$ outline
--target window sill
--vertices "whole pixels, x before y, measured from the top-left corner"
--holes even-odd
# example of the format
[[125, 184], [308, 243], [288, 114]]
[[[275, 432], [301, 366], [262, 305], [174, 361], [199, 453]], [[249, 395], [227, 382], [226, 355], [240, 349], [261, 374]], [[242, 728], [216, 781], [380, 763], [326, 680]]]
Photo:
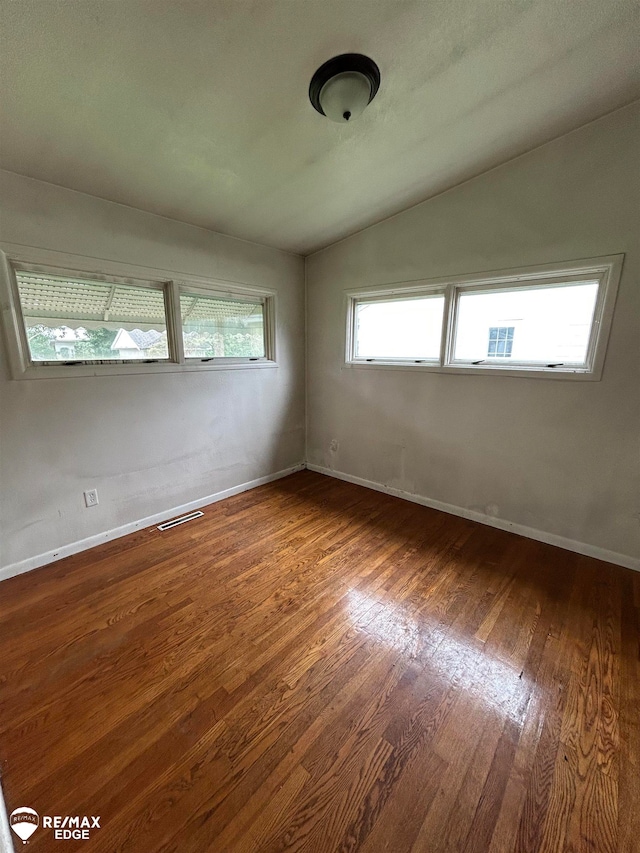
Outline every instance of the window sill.
[[53, 379], [83, 377], [115, 376], [172, 373], [179, 373], [226, 370], [237, 370], [275, 368], [279, 366], [277, 362], [264, 360], [255, 362], [237, 361], [230, 363], [193, 361], [182, 364], [173, 362], [155, 363], [137, 363], [112, 365], [104, 364], [80, 364], [36, 366], [30, 366], [21, 371], [13, 371], [14, 380], [37, 379]]
[[597, 373], [585, 368], [580, 368], [560, 370], [556, 368], [527, 368], [523, 367], [513, 368], [504, 367], [500, 365], [441, 365], [377, 360], [373, 362], [350, 361], [344, 363], [344, 368], [395, 370], [438, 373], [452, 375], [473, 375], [494, 376], [498, 375], [514, 378], [538, 378], [575, 381], [599, 381], [602, 373]]

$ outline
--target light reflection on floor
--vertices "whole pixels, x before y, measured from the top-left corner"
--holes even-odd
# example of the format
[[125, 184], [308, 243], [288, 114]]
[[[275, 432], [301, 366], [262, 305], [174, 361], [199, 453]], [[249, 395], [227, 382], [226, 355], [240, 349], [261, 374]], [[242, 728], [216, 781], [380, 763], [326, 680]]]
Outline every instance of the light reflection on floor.
[[423, 665], [436, 675], [455, 680], [459, 688], [493, 709], [507, 715], [515, 722], [522, 724], [526, 711], [526, 698], [533, 688], [517, 663], [511, 664], [495, 657], [482, 645], [472, 638], [466, 638], [449, 626], [442, 626], [437, 618], [421, 613], [419, 619], [410, 613], [408, 606], [397, 602], [389, 602], [352, 588], [347, 595], [347, 609], [354, 628], [365, 632], [390, 648], [395, 649], [411, 661]]

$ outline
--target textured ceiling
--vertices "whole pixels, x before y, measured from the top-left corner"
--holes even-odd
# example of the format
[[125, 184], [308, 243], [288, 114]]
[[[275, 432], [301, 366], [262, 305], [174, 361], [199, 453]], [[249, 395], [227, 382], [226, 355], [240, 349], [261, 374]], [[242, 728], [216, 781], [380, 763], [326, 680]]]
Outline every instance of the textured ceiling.
[[[639, 97], [640, 89], [638, 0], [258, 0], [2, 0], [0, 56], [0, 167], [246, 239], [307, 254]], [[362, 117], [351, 125], [332, 124], [312, 109], [306, 93], [313, 70], [332, 55], [350, 51], [367, 53], [380, 65], [381, 91]]]

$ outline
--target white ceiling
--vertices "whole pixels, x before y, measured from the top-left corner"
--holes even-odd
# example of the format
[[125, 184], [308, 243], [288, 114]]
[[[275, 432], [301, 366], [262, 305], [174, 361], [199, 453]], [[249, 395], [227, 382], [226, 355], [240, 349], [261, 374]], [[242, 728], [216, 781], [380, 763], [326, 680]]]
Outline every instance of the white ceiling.
[[[631, 0], [245, 0], [2, 0], [0, 56], [0, 164], [3, 168], [246, 239], [307, 254], [640, 97], [639, 2]], [[381, 67], [381, 91], [362, 117], [350, 125], [333, 124], [312, 109], [306, 93], [314, 70], [330, 56], [350, 51], [369, 54]]]

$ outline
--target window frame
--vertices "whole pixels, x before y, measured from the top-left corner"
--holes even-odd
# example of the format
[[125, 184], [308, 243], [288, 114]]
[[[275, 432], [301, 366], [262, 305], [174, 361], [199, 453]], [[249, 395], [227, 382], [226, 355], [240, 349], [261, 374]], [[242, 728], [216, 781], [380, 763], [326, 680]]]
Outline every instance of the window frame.
[[187, 295], [209, 297], [220, 299], [232, 298], [234, 301], [254, 304], [259, 303], [263, 305], [263, 328], [265, 357], [188, 357], [184, 355], [184, 342], [181, 334], [180, 339], [181, 356], [186, 364], [197, 363], [218, 363], [222, 364], [239, 363], [243, 364], [248, 363], [252, 364], [268, 361], [268, 356], [273, 350], [271, 313], [273, 308], [272, 297], [262, 292], [250, 293], [244, 290], [241, 294], [238, 290], [232, 294], [227, 290], [222, 290], [215, 286], [207, 287], [178, 280], [177, 294], [178, 310], [180, 314], [180, 329], [182, 333], [182, 324], [180, 308], [180, 298], [182, 294]]
[[[374, 291], [367, 293], [359, 293], [353, 296], [351, 307], [350, 327], [348, 331], [348, 346], [352, 356], [352, 364], [368, 364], [372, 363], [390, 365], [414, 365], [433, 366], [438, 365], [442, 356], [442, 344], [447, 316], [447, 303], [446, 288], [439, 286], [403, 289], [382, 292]], [[375, 358], [360, 357], [355, 354], [356, 346], [356, 336], [357, 308], [358, 304], [369, 304], [374, 302], [407, 301], [444, 295], [443, 318], [441, 332], [440, 357], [436, 358], [429, 358], [415, 359], [388, 357], [382, 358]]]
[[[523, 378], [548, 378], [599, 381], [601, 378], [624, 258], [624, 253], [578, 261], [541, 265], [440, 279], [424, 279], [407, 282], [396, 282], [367, 289], [345, 291], [346, 317], [345, 366], [350, 368], [414, 370], [462, 375], [500, 375]], [[460, 295], [464, 293], [537, 287], [552, 287], [577, 281], [597, 281], [599, 286], [593, 318], [585, 366], [571, 365], [559, 367], [503, 359], [473, 364], [470, 360], [454, 359], [455, 335]], [[445, 298], [440, 358], [437, 363], [411, 359], [366, 359], [355, 357], [355, 341], [356, 306], [359, 301], [426, 295], [436, 295], [444, 292]]]
[[[10, 374], [13, 379], [30, 379], [93, 376], [133, 375], [137, 374], [213, 370], [273, 368], [278, 366], [276, 358], [276, 291], [232, 281], [188, 275], [169, 271], [8, 244], [0, 244], [0, 305], [9, 359]], [[156, 360], [62, 361], [32, 362], [29, 349], [16, 278], [16, 270], [52, 275], [63, 275], [137, 287], [149, 287], [162, 290], [164, 295], [169, 358]], [[180, 291], [191, 292], [197, 291], [220, 298], [261, 301], [264, 306], [264, 324], [265, 356], [260, 358], [243, 357], [185, 358], [182, 337]]]
[[[21, 360], [26, 370], [31, 368], [70, 367], [82, 366], [94, 367], [106, 364], [110, 366], [121, 366], [133, 364], [137, 361], [143, 364], [159, 363], [168, 364], [173, 361], [172, 344], [173, 342], [169, 333], [170, 317], [167, 283], [159, 280], [155, 281], [125, 278], [116, 276], [90, 276], [75, 270], [62, 269], [44, 268], [20, 262], [12, 262], [10, 266], [11, 272], [11, 284], [18, 322], [17, 332], [20, 339]], [[69, 359], [68, 361], [55, 359], [32, 361], [20, 296], [16, 272], [32, 273], [77, 279], [85, 278], [89, 280], [113, 285], [159, 291], [163, 297], [165, 318], [167, 326], [167, 344], [168, 354], [167, 358], [141, 359], [106, 359], [102, 360], [88, 359]]]

